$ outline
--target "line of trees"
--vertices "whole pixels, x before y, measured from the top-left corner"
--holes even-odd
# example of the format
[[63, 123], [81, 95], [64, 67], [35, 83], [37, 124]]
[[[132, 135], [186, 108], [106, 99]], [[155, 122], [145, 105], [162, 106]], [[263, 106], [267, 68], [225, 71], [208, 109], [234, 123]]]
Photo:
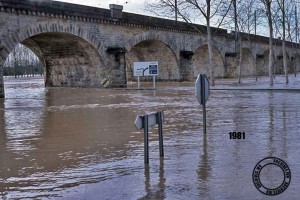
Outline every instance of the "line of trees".
[[43, 65], [35, 54], [29, 49], [21, 44], [18, 44], [14, 50], [10, 53], [4, 65], [4, 76], [13, 76], [17, 78], [17, 77], [24, 76], [30, 76], [41, 75], [41, 77], [44, 73], [44, 69]]
[[[298, 0], [214, 0], [147, 0], [145, 9], [158, 15], [171, 18], [175, 15], [177, 19], [184, 21], [192, 25], [191, 21], [204, 24], [207, 26], [207, 32], [206, 34], [208, 46], [208, 53], [210, 68], [209, 77], [213, 86], [215, 84], [214, 77], [214, 69], [212, 45], [214, 33], [212, 31], [211, 26], [217, 27], [221, 27], [234, 30], [235, 38], [237, 42], [235, 47], [236, 53], [239, 53], [238, 82], [241, 82], [242, 45], [243, 41], [251, 42], [250, 38], [250, 34], [258, 34], [270, 37], [269, 38], [269, 70], [270, 85], [273, 85], [274, 71], [274, 54], [273, 52], [274, 38], [281, 38], [282, 42], [283, 61], [283, 65], [286, 82], [287, 84], [289, 82], [288, 75], [286, 49], [286, 41], [299, 43], [299, 28], [298, 24], [299, 18], [298, 13]], [[268, 35], [265, 31], [265, 27], [269, 28]], [[200, 31], [199, 29], [199, 34], [204, 34]]]

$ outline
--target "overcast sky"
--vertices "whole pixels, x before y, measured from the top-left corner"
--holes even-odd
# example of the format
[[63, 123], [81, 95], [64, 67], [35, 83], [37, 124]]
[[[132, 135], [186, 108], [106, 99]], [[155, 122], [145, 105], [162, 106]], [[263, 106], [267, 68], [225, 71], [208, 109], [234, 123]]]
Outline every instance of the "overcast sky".
[[66, 2], [70, 3], [86, 5], [91, 6], [104, 8], [109, 9], [109, 4], [118, 4], [123, 6], [123, 11], [126, 12], [136, 13], [141, 14], [145, 13], [146, 15], [150, 15], [149, 13], [147, 14], [145, 12], [143, 9], [144, 9], [144, 1], [146, 0], [55, 0], [58, 1]]

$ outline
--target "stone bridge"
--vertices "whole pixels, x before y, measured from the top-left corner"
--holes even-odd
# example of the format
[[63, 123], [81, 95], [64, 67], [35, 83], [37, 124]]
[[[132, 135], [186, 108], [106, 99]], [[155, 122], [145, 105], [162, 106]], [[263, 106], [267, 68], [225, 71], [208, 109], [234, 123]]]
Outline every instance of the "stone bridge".
[[[194, 27], [182, 22], [122, 12], [122, 6], [110, 5], [110, 9], [104, 9], [45, 0], [41, 1], [33, 0], [0, 0], [0, 97], [4, 97], [3, 66], [8, 56], [19, 42], [33, 51], [44, 65], [45, 69], [45, 86], [68, 87], [102, 87], [101, 82], [104, 78], [108, 79], [111, 87], [127, 87], [127, 81], [133, 81], [133, 61], [159, 61], [159, 80], [164, 81], [168, 80], [175, 81], [192, 81], [200, 73], [208, 73], [208, 53], [205, 26], [196, 25], [201, 32], [196, 31]], [[233, 34], [223, 29], [213, 29], [214, 37], [213, 45], [214, 49], [215, 77], [236, 77], [238, 60], [236, 50], [237, 45]], [[260, 36], [248, 35], [250, 39], [243, 39], [243, 55], [242, 76], [266, 75], [268, 71], [268, 38]], [[299, 71], [300, 53], [296, 44], [288, 43], [288, 60], [290, 72]], [[276, 73], [282, 73], [282, 54], [280, 40], [275, 40], [275, 67]]]

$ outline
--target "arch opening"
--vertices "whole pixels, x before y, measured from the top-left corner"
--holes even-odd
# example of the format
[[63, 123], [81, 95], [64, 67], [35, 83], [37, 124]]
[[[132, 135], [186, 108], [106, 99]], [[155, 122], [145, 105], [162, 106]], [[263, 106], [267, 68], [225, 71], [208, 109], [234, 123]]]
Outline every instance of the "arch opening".
[[[180, 79], [180, 75], [177, 58], [173, 51], [165, 43], [155, 40], [147, 40], [140, 42], [134, 46], [127, 52], [125, 56], [126, 62], [126, 73], [127, 81], [134, 81], [138, 80], [134, 76], [134, 69], [133, 62], [154, 61], [158, 61], [159, 65], [159, 75], [155, 78], [160, 81], [177, 81]], [[141, 77], [141, 81], [151, 81], [153, 77]]]
[[86, 87], [101, 86], [100, 82], [101, 78], [106, 77], [107, 71], [96, 49], [87, 41], [80, 37], [68, 33], [52, 32], [47, 33], [41, 33], [28, 38], [20, 43], [33, 51], [44, 65], [45, 76], [45, 87]]
[[44, 67], [43, 63], [40, 62], [40, 60], [35, 53], [28, 48], [23, 45], [19, 43], [12, 51], [8, 56], [3, 66], [3, 76], [6, 77], [13, 76], [16, 78], [22, 76], [20, 77], [27, 76], [34, 76], [38, 75], [43, 76], [44, 72]]

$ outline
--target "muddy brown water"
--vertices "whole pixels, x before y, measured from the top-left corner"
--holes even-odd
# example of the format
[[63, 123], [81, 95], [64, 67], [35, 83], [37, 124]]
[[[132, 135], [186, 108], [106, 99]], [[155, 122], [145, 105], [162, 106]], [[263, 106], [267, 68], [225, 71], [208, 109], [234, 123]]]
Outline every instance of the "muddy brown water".
[[[300, 185], [300, 94], [299, 90], [281, 91], [266, 91], [212, 90], [207, 105], [207, 136], [202, 134], [202, 108], [195, 99], [193, 83], [157, 83], [157, 90], [127, 90], [68, 88], [44, 88], [42, 78], [24, 79], [5, 78], [5, 86], [6, 98], [0, 100], [0, 199], [171, 199], [299, 199]], [[252, 178], [253, 169], [260, 160], [271, 155], [282, 159], [288, 164], [292, 174], [290, 185], [282, 194], [270, 197], [263, 194], [255, 188]], [[158, 110], [164, 110], [165, 120], [163, 127], [165, 158], [159, 158], [158, 136], [156, 127], [150, 129], [150, 165], [145, 168], [143, 150], [143, 132], [135, 129], [133, 123], [137, 115]], [[275, 166], [270, 166], [261, 171], [261, 181], [265, 186], [276, 188], [285, 178], [281, 169]], [[229, 132], [245, 132], [245, 139], [229, 139]], [[265, 84], [264, 79], [257, 85], [251, 79], [242, 86], [247, 87], [260, 87]], [[232, 81], [220, 81], [220, 88], [237, 87]], [[299, 78], [291, 81], [291, 88], [300, 88]], [[281, 84], [282, 88], [290, 87]]]

